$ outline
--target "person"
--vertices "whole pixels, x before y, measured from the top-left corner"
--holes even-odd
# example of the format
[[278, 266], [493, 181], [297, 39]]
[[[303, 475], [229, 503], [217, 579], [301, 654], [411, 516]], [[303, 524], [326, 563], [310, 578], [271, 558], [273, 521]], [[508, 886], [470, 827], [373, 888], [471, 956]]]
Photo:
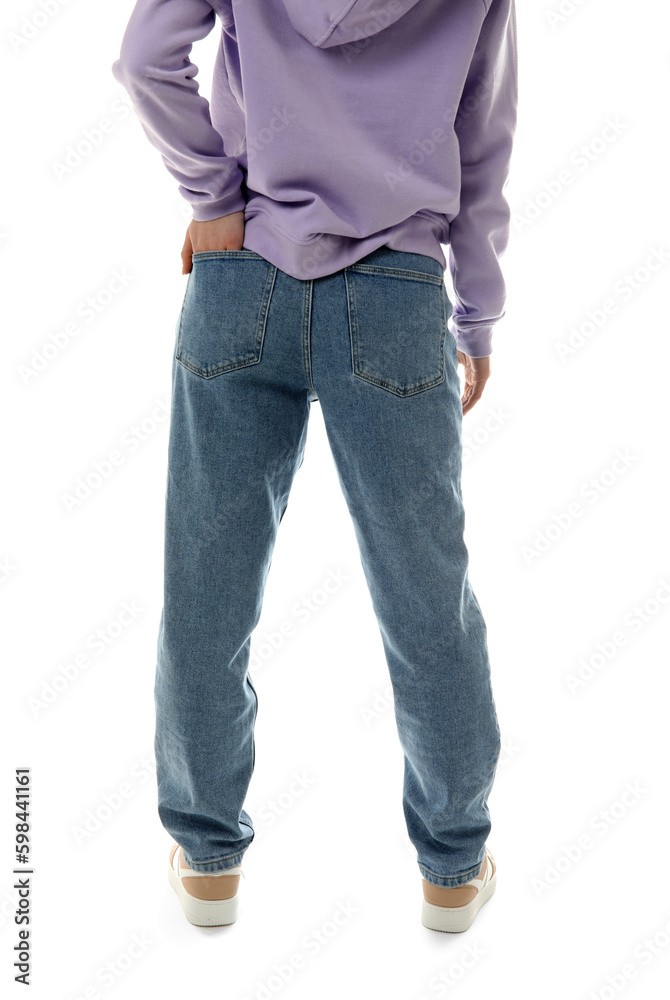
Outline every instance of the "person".
[[[492, 826], [488, 803], [501, 748], [483, 613], [469, 581], [461, 481], [463, 416], [478, 403], [489, 375], [493, 328], [505, 314], [506, 287], [499, 260], [509, 240], [510, 211], [505, 194], [518, 109], [515, 0], [137, 0], [111, 71], [128, 92], [143, 128], [193, 211], [180, 257], [187, 282], [175, 333], [165, 515], [164, 599], [159, 631], [155, 682], [157, 787], [159, 819], [173, 839], [167, 872], [189, 922], [212, 927], [235, 922], [243, 857], [254, 837], [253, 819], [243, 807], [255, 760], [256, 691], [248, 669], [251, 635], [258, 621], [273, 549], [295, 475], [302, 463], [311, 404], [319, 402], [340, 485], [350, 512], [390, 674], [396, 723], [404, 757], [403, 810], [422, 879], [422, 924], [435, 931], [466, 931], [496, 887], [496, 863], [486, 842]], [[221, 28], [209, 100], [200, 93], [190, 49], [219, 23]], [[443, 277], [448, 266], [454, 290], [451, 302]]]

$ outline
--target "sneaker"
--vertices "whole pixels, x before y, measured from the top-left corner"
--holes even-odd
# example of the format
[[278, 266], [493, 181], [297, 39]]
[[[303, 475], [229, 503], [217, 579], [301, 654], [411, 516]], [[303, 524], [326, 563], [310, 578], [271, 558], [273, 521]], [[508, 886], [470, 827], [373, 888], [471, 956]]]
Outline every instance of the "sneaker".
[[238, 912], [238, 888], [242, 868], [240, 864], [221, 873], [204, 873], [198, 872], [189, 867], [185, 860], [182, 847], [175, 843], [170, 850], [169, 863], [169, 881], [179, 898], [185, 915], [188, 921], [197, 926], [218, 926], [230, 924], [236, 920]]
[[481, 906], [492, 896], [496, 886], [496, 862], [487, 847], [484, 860], [477, 876], [463, 885], [454, 887], [443, 887], [434, 885], [422, 879], [423, 892], [422, 925], [430, 929], [447, 932], [460, 932], [468, 929], [473, 922]]

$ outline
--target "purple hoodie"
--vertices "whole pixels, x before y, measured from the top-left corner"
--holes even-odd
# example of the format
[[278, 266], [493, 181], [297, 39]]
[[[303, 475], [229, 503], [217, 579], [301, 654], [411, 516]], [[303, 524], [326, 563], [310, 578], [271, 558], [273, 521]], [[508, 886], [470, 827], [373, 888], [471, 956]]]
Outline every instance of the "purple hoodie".
[[[490, 355], [493, 325], [505, 315], [505, 284], [498, 260], [509, 240], [510, 210], [503, 191], [508, 176], [517, 112], [517, 44], [515, 0], [137, 0], [111, 72], [127, 90], [146, 135], [159, 152], [198, 222], [245, 210], [244, 247], [257, 252], [295, 278], [306, 279], [332, 274], [381, 246], [428, 255], [450, 269], [455, 295], [450, 327], [460, 350], [473, 357]], [[198, 92], [197, 67], [189, 58], [193, 43], [209, 34], [219, 18], [221, 33], [209, 101]]]

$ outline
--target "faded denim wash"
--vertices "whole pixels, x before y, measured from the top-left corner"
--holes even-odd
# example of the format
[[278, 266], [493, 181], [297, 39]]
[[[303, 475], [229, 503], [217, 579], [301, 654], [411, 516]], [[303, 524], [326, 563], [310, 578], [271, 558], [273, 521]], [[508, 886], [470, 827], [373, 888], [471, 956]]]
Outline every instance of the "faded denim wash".
[[456, 343], [446, 324], [452, 311], [439, 262], [426, 255], [380, 247], [350, 266], [318, 278], [297, 280], [252, 250], [195, 252], [175, 335], [165, 520], [164, 604], [160, 623], [155, 691], [158, 806], [161, 823], [183, 848], [187, 863], [198, 872], [217, 872], [238, 865], [254, 837], [253, 819], [243, 807], [255, 763], [254, 727], [259, 700], [248, 670], [252, 634], [258, 622], [276, 536], [305, 447], [310, 405], [319, 400], [341, 487], [352, 519], [392, 682], [396, 724], [404, 756], [403, 810], [422, 876], [436, 886], [458, 886], [477, 876], [491, 825], [487, 802], [502, 745], [492, 690], [485, 621], [469, 581], [461, 487], [462, 417]]

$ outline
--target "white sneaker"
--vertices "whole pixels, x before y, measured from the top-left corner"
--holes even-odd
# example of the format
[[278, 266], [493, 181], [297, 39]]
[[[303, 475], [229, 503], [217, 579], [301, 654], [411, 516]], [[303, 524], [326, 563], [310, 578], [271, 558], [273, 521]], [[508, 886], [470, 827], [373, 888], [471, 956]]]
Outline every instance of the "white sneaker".
[[430, 929], [447, 932], [460, 932], [469, 928], [480, 909], [493, 894], [496, 886], [496, 862], [487, 847], [485, 857], [478, 875], [467, 883], [454, 887], [443, 887], [434, 885], [422, 879], [424, 899], [422, 913], [422, 925]]
[[182, 849], [176, 842], [170, 850], [168, 875], [170, 884], [178, 895], [185, 915], [189, 922], [198, 926], [218, 926], [230, 924], [236, 920], [238, 912], [238, 890], [240, 877], [243, 873], [241, 864], [220, 873], [201, 873], [190, 868], [185, 860]]

